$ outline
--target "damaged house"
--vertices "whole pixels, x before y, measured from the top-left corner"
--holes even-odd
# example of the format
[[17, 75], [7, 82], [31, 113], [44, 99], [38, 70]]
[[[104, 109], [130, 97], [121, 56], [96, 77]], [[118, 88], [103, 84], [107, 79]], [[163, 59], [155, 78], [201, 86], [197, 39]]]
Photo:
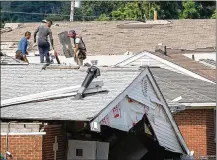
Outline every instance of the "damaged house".
[[191, 151], [194, 151], [194, 157], [197, 159], [214, 159], [216, 156], [216, 113], [215, 115], [216, 109], [216, 69], [213, 62], [215, 65], [216, 53], [214, 48], [200, 48], [192, 50], [178, 49], [171, 49], [163, 45], [155, 47], [157, 48], [161, 47], [163, 50], [154, 52], [145, 51], [134, 54], [132, 56], [121, 61], [114, 66], [118, 67], [137, 68], [146, 65], [154, 67], [158, 66], [167, 70], [167, 72], [161, 70], [161, 79], [156, 78], [158, 84], [165, 97], [167, 102], [169, 105], [174, 117], [187, 144]]
[[[70, 160], [81, 159], [149, 159], [183, 159], [187, 157], [191, 154], [176, 124], [165, 100], [152, 73], [152, 69], [147, 68], [140, 70], [136, 69], [132, 69], [101, 67], [100, 71], [96, 68], [89, 69], [89, 74], [86, 73], [87, 68], [73, 69], [54, 69], [50, 68], [41, 72], [41, 65], [2, 65], [1, 70], [2, 74], [1, 83], [2, 92], [1, 111], [1, 152], [8, 151], [17, 159], [44, 159], [66, 159]], [[88, 77], [97, 76], [92, 82]]]
[[[10, 151], [15, 159], [88, 159], [98, 159], [189, 159], [193, 154], [195, 159], [201, 159], [216, 155], [215, 148], [215, 108], [216, 104], [215, 95], [215, 69], [207, 70], [205, 66], [200, 66], [194, 62], [180, 56], [182, 54], [167, 54], [153, 51], [157, 44], [162, 43], [172, 48], [194, 49], [200, 47], [213, 47], [215, 43], [214, 29], [215, 25], [215, 20], [173, 20], [169, 23], [148, 27], [144, 24], [128, 24], [124, 22], [108, 22], [62, 23], [61, 27], [53, 26], [54, 39], [58, 39], [58, 33], [74, 28], [83, 35], [88, 49], [87, 62], [97, 59], [101, 66], [114, 66], [112, 67], [101, 67], [99, 76], [91, 82], [82, 96], [77, 94], [82, 92], [85, 88], [80, 88], [87, 74], [87, 68], [75, 69], [71, 64], [71, 59], [64, 56], [60, 42], [55, 43], [58, 54], [63, 65], [59, 66], [53, 65], [44, 71], [40, 72], [42, 66], [38, 65], [39, 60], [38, 53], [30, 45], [29, 60], [37, 65], [28, 65], [18, 62], [13, 66], [15, 60], [11, 57], [16, 49], [16, 45], [21, 35], [27, 30], [33, 31], [40, 23], [26, 23], [23, 27], [1, 35], [2, 39], [1, 45], [5, 55], [1, 57], [2, 71], [1, 85], [2, 91], [1, 97], [2, 101], [1, 109], [2, 113], [1, 151], [4, 155], [6, 150]], [[198, 41], [198, 37], [206, 37], [209, 34], [209, 38]], [[113, 43], [114, 38], [121, 43]], [[95, 48], [96, 41], [100, 44]], [[117, 55], [125, 52], [125, 55]], [[177, 41], [178, 36], [181, 41]], [[100, 56], [105, 53], [105, 57]], [[184, 64], [180, 62], [189, 62]]]

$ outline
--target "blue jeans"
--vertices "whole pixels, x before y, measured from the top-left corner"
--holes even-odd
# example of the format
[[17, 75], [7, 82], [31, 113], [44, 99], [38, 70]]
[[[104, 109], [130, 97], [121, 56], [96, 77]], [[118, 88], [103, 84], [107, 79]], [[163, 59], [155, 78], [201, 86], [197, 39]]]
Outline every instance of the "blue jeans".
[[50, 63], [49, 53], [50, 47], [50, 46], [49, 42], [40, 41], [39, 39], [38, 43], [38, 47], [40, 55], [40, 62], [43, 63], [44, 63], [44, 56], [46, 58], [46, 62], [49, 63]]

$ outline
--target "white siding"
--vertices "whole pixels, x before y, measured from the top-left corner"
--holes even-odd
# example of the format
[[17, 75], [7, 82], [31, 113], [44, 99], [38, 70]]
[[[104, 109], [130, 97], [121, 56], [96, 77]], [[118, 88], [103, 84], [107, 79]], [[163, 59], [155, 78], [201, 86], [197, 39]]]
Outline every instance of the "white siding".
[[[131, 98], [149, 107], [148, 114], [148, 118], [158, 140], [160, 145], [172, 151], [177, 152], [183, 152], [178, 140], [169, 120], [168, 119], [164, 110], [163, 106], [155, 103], [156, 102], [151, 101], [152, 97], [160, 101], [157, 97], [155, 92], [150, 82], [146, 76], [143, 80], [143, 81], [139, 82], [133, 90], [127, 95]], [[142, 83], [144, 82], [144, 80], [147, 81], [147, 96], [145, 96]]]

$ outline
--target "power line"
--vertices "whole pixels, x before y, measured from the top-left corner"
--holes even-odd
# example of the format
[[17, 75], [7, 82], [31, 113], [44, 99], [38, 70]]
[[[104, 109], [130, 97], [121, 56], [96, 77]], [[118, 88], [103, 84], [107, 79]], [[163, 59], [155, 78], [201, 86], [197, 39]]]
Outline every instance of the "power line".
[[[54, 14], [50, 13], [49, 14], [47, 13], [39, 13], [31, 12], [33, 13], [25, 12], [20, 12], [6, 11], [0, 11], [2, 13], [7, 13], [16, 14], [20, 14], [35, 15], [45, 15], [49, 16], [47, 15], [52, 16], [59, 16], [57, 15], [67, 17], [71, 15]], [[73, 15], [76, 17], [88, 17], [97, 18], [100, 16], [89, 16], [77, 15]]]

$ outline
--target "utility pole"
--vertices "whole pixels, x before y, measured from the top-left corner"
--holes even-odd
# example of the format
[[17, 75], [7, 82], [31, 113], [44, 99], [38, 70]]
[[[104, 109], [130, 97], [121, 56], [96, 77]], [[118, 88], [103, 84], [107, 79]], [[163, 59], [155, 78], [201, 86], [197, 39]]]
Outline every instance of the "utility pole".
[[71, 2], [71, 6], [70, 17], [70, 21], [74, 21], [74, 14], [75, 4], [75, 0], [72, 0]]

